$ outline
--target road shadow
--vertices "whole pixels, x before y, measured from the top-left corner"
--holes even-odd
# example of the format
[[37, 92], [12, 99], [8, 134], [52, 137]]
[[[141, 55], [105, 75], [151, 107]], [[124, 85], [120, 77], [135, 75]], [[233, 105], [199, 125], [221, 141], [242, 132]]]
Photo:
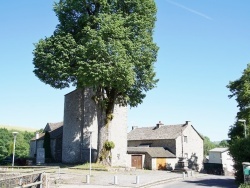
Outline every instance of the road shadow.
[[216, 178], [213, 178], [209, 179], [204, 179], [192, 180], [188, 180], [184, 181], [184, 182], [197, 185], [207, 187], [212, 187], [229, 188], [238, 188], [237, 184], [236, 184], [234, 179], [228, 178], [222, 178], [224, 179]]

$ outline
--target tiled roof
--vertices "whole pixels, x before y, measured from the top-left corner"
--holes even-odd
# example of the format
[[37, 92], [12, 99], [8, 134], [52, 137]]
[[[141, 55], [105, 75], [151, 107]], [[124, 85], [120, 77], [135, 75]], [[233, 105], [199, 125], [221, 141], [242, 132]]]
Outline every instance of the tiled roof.
[[151, 156], [149, 157], [155, 158], [159, 157], [166, 158], [176, 158], [176, 156], [172, 153], [170, 151], [166, 150], [162, 147], [128, 147], [127, 150], [128, 154], [143, 154], [147, 153]]
[[221, 152], [222, 153], [229, 150], [228, 148], [215, 148], [210, 150], [208, 151], [211, 152], [209, 151], [213, 152]]
[[187, 127], [187, 124], [180, 124], [178, 125], [163, 125], [158, 128], [156, 127], [146, 127], [136, 128], [129, 132], [128, 135], [128, 140], [148, 140], [167, 139], [175, 139], [179, 136], [180, 136], [182, 131]]

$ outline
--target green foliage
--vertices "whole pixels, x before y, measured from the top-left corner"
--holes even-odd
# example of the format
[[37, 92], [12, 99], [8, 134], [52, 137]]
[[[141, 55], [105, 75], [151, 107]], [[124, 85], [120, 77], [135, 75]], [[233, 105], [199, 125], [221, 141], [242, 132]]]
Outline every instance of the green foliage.
[[[234, 167], [236, 171], [235, 175], [236, 179], [237, 182], [242, 183], [243, 181], [242, 162], [249, 162], [250, 156], [250, 140], [249, 135], [246, 139], [244, 133], [244, 123], [242, 122], [237, 121], [230, 127], [228, 135], [230, 139], [229, 144], [229, 149], [235, 163]], [[250, 111], [250, 65], [248, 64], [246, 69], [243, 72], [242, 76], [238, 79], [234, 81], [229, 82], [227, 86], [232, 94], [228, 96], [230, 97], [228, 98], [232, 98], [234, 97], [238, 105], [239, 111], [236, 116], [236, 120], [242, 119], [246, 120], [246, 127], [248, 131], [249, 129]]]
[[235, 173], [235, 178], [238, 183], [244, 183], [243, 170], [242, 162], [249, 162], [250, 156], [250, 137], [246, 137], [248, 138], [244, 138], [234, 139], [230, 144], [229, 149], [230, 153], [232, 156], [235, 163], [234, 166], [236, 172]]
[[41, 129], [35, 131], [39, 133], [44, 133], [44, 129], [41, 128]]
[[15, 156], [20, 157], [25, 157], [29, 156], [29, 150], [30, 146], [29, 144], [32, 137], [34, 137], [34, 133], [25, 131], [13, 130], [8, 130], [5, 128], [0, 128], [0, 160], [4, 159], [4, 158], [13, 154], [13, 146], [14, 138], [12, 134], [13, 131], [18, 132], [17, 136], [16, 136], [15, 155]]
[[210, 150], [216, 147], [217, 146], [214, 142], [210, 141], [210, 139], [206, 136], [204, 136], [204, 143], [203, 141], [204, 149], [204, 157], [208, 155], [209, 155], [209, 150]]
[[52, 157], [51, 152], [50, 136], [50, 133], [47, 131], [46, 131], [44, 136], [44, 140], [43, 147], [45, 151], [45, 158], [51, 158]]
[[117, 103], [124, 105], [136, 106], [141, 103], [145, 96], [145, 92], [155, 87], [158, 80], [155, 79], [154, 64], [156, 60], [158, 48], [152, 39], [154, 25], [156, 18], [156, 7], [153, 0], [142, 0], [110, 1], [105, 0], [101, 1], [89, 0], [91, 1], [80, 1], [62, 0], [58, 3], [55, 3], [54, 10], [59, 20], [59, 23], [56, 30], [52, 36], [40, 40], [35, 46], [33, 62], [35, 66], [34, 74], [43, 82], [50, 85], [55, 88], [62, 88], [69, 87], [71, 83], [79, 88], [92, 87], [96, 92], [97, 101], [104, 101], [107, 109], [110, 103]]
[[229, 143], [228, 140], [223, 140], [219, 143], [218, 147], [223, 147], [224, 148], [229, 147]]
[[250, 184], [244, 183], [242, 184], [240, 184], [239, 188], [250, 188]]
[[7, 155], [8, 157], [9, 151], [9, 146], [11, 142], [12, 136], [11, 138], [11, 133], [5, 128], [0, 128], [0, 160], [4, 159]]
[[110, 141], [106, 140], [104, 144], [104, 148], [108, 151], [109, 151], [115, 147], [115, 145], [113, 141]]
[[3, 160], [7, 155], [8, 157], [8, 144], [7, 144], [2, 140], [0, 138], [0, 161]]
[[[248, 64], [246, 69], [243, 72], [242, 76], [238, 79], [234, 81], [230, 81], [228, 85], [227, 86], [232, 94], [228, 96], [230, 97], [228, 98], [235, 98], [236, 101], [238, 105], [239, 111], [236, 116], [236, 119], [245, 119], [246, 121], [247, 130], [249, 130], [250, 112], [250, 65]], [[244, 137], [244, 123], [236, 121], [234, 125], [232, 126], [231, 127], [228, 134], [231, 139], [235, 139]]]

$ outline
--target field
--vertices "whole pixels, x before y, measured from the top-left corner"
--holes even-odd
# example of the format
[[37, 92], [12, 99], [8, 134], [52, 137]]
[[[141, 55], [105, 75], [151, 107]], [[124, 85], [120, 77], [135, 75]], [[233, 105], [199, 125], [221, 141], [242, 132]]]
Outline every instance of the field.
[[9, 130], [25, 131], [30, 132], [34, 132], [38, 130], [38, 129], [27, 127], [16, 126], [6, 125], [0, 125], [0, 128], [5, 128]]

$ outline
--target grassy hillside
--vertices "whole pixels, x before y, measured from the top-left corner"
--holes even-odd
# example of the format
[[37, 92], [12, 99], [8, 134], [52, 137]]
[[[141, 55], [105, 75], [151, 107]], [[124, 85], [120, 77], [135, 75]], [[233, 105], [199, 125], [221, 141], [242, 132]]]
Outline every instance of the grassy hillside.
[[27, 127], [16, 126], [4, 125], [0, 125], [0, 128], [5, 128], [9, 130], [25, 131], [30, 132], [34, 132], [38, 130], [38, 129]]

